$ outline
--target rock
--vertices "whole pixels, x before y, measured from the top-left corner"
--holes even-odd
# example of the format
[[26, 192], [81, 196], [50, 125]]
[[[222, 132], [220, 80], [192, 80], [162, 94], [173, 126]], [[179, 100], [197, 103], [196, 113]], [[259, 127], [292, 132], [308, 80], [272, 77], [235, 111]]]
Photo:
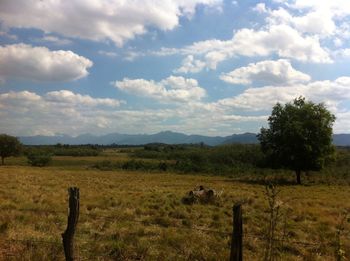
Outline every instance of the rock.
[[202, 203], [210, 203], [214, 202], [216, 195], [215, 190], [211, 189], [207, 189], [203, 187], [205, 186], [198, 186], [200, 187], [190, 191], [187, 196], [186, 196], [182, 199], [183, 203], [187, 204]]

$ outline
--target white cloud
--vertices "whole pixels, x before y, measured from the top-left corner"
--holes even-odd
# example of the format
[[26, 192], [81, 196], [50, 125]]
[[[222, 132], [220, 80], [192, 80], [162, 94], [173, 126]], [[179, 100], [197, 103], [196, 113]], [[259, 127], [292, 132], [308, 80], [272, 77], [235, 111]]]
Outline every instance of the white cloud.
[[265, 3], [258, 3], [253, 9], [253, 10], [258, 12], [259, 13], [266, 13], [267, 11]]
[[315, 102], [324, 102], [333, 112], [337, 112], [344, 102], [350, 102], [350, 77], [340, 77], [333, 81], [317, 81], [306, 84], [298, 84], [287, 86], [267, 86], [259, 88], [249, 88], [242, 93], [232, 98], [226, 98], [218, 101], [218, 105], [251, 111], [257, 111], [270, 110], [276, 102], [285, 103], [291, 101], [296, 97], [303, 96]]
[[109, 57], [113, 58], [118, 56], [119, 55], [115, 52], [110, 52], [102, 50], [98, 51], [98, 54]]
[[254, 57], [259, 56], [264, 57], [272, 55], [277, 55], [282, 58], [288, 58], [303, 62], [322, 63], [333, 63], [327, 50], [321, 47], [320, 43], [317, 37], [305, 36], [300, 33], [295, 29], [287, 25], [271, 25], [268, 29], [256, 30], [245, 28], [237, 31], [230, 40], [221, 40], [215, 39], [197, 42], [180, 49], [169, 48], [171, 49], [164, 48], [157, 52], [154, 52], [155, 55], [171, 55], [178, 53], [185, 55], [191, 55], [195, 58], [190, 60], [190, 66], [198, 64], [201, 66], [186, 67], [182, 66], [178, 70], [191, 72], [188, 68], [194, 68], [193, 72], [205, 67], [211, 69], [215, 69], [220, 62], [236, 56], [241, 56]]
[[337, 58], [345, 58], [345, 59], [350, 57], [350, 48], [346, 48], [342, 49], [339, 49], [333, 52], [333, 56], [335, 56]]
[[335, 31], [336, 27], [335, 23], [332, 18], [332, 14], [327, 10], [317, 10], [319, 11], [311, 12], [309, 13], [304, 16], [300, 17], [295, 17], [293, 20], [293, 24], [294, 22], [295, 26], [299, 31], [304, 32], [322, 35], [332, 35]]
[[68, 104], [72, 104], [80, 106], [97, 106], [101, 105], [105, 106], [116, 107], [120, 106], [121, 102], [121, 101], [115, 99], [105, 98], [92, 98], [91, 96], [87, 95], [76, 94], [68, 90], [62, 90], [58, 91], [55, 91], [49, 92], [45, 95], [45, 99], [48, 101], [52, 102]]
[[339, 47], [343, 45], [343, 40], [342, 40], [339, 38], [334, 38], [333, 40], [333, 44], [337, 47]]
[[135, 60], [137, 58], [146, 55], [143, 53], [141, 53], [133, 51], [128, 51], [125, 53], [124, 60], [131, 62]]
[[226, 56], [240, 55], [253, 57], [254, 56], [267, 56], [272, 54], [276, 54], [281, 57], [294, 59], [305, 62], [324, 63], [329, 63], [331, 60], [328, 54], [320, 45], [319, 41], [315, 38], [307, 36], [303, 36], [291, 27], [284, 25], [276, 25], [271, 27], [267, 30], [261, 30], [257, 31], [250, 29], [243, 29], [238, 31], [233, 37], [231, 41], [218, 43], [219, 45], [214, 44], [209, 51], [217, 51]]
[[326, 9], [319, 9], [312, 11], [300, 16], [294, 16], [290, 14], [290, 12], [285, 9], [280, 7], [279, 9], [273, 10], [269, 9], [265, 10], [268, 15], [266, 19], [270, 25], [277, 25], [284, 24], [295, 28], [298, 32], [303, 33], [307, 33], [316, 35], [324, 37], [332, 35], [336, 29], [336, 25], [333, 20], [333, 16], [330, 10]]
[[[109, 99], [97, 98], [65, 91], [50, 92], [41, 96], [32, 92], [25, 91], [19, 92], [12, 92], [0, 94], [0, 112], [2, 121], [7, 123], [0, 126], [0, 132], [11, 133], [17, 135], [24, 135], [66, 133], [73, 135], [89, 132], [98, 134], [115, 132], [126, 133], [152, 133], [164, 130], [171, 130], [189, 133], [204, 134], [227, 135], [240, 130], [255, 132], [266, 123], [267, 116], [276, 102], [289, 102], [300, 94], [315, 102], [325, 102], [328, 107], [338, 117], [334, 128], [338, 132], [344, 132], [349, 124], [349, 111], [344, 106], [350, 99], [350, 77], [341, 77], [333, 81], [321, 81], [304, 84], [298, 84], [291, 86], [267, 86], [260, 88], [251, 88], [236, 96], [231, 98], [208, 103], [198, 100], [194, 100], [164, 109], [151, 109], [143, 108], [137, 109], [118, 107], [120, 100], [109, 101]], [[174, 78], [164, 80], [176, 90], [186, 89], [183, 82], [179, 81]], [[156, 100], [160, 98], [156, 94]]]
[[193, 55], [188, 55], [182, 62], [182, 63], [181, 67], [173, 71], [176, 73], [196, 73], [202, 70], [206, 65], [204, 62], [197, 60], [195, 60]]
[[112, 118], [107, 116], [112, 113], [124, 102], [119, 100], [107, 98], [95, 98], [88, 95], [77, 94], [67, 90], [62, 90], [47, 93], [41, 96], [35, 93], [27, 91], [13, 92], [4, 93], [0, 94], [0, 112], [2, 116], [2, 121], [7, 123], [1, 125], [0, 132], [11, 133], [16, 132], [22, 135], [51, 134], [58, 133], [85, 133], [87, 129], [99, 130], [109, 127]]
[[349, 133], [350, 127], [350, 111], [347, 111], [343, 112], [338, 112], [336, 115], [336, 120], [334, 126], [334, 132], [337, 133]]
[[41, 82], [57, 82], [77, 80], [88, 75], [87, 69], [91, 67], [93, 64], [90, 60], [82, 56], [77, 55], [71, 51], [65, 51], [61, 50], [57, 51], [51, 51], [45, 47], [34, 47], [24, 44], [14, 44], [12, 45], [0, 46], [0, 77], [4, 80], [11, 78], [16, 78], [26, 80]]
[[0, 104], [3, 106], [12, 102], [12, 106], [20, 107], [19, 104], [23, 105], [23, 102], [30, 104], [44, 105], [47, 106], [55, 105], [55, 106], [59, 105], [63, 108], [71, 108], [76, 106], [85, 108], [92, 107], [100, 106], [115, 107], [119, 107], [124, 101], [108, 98], [94, 98], [88, 95], [84, 95], [80, 94], [67, 90], [62, 90], [58, 91], [53, 91], [49, 92], [42, 96], [32, 92], [28, 91], [24, 91], [16, 92], [12, 91], [7, 93], [0, 94]]
[[310, 0], [306, 1], [302, 0], [291, 0], [287, 1], [282, 1], [285, 5], [274, 10], [270, 9], [266, 9], [265, 14], [267, 14], [266, 22], [270, 25], [289, 25], [301, 33], [310, 34], [321, 39], [328, 39], [332, 40], [337, 39], [335, 43], [335, 47], [339, 47], [341, 42], [348, 40], [350, 37], [350, 27], [348, 21], [350, 14], [350, 6], [348, 0], [338, 0], [326, 1]]
[[300, 82], [308, 82], [312, 78], [308, 75], [294, 69], [288, 60], [281, 59], [276, 61], [270, 60], [264, 61], [256, 63], [252, 63], [245, 67], [241, 67], [230, 72], [221, 75], [220, 79], [226, 82], [233, 84], [241, 84], [246, 85], [254, 83], [261, 83], [267, 85], [275, 85], [288, 84], [286, 85], [294, 84]]
[[206, 96], [206, 91], [198, 85], [198, 82], [194, 79], [181, 77], [171, 76], [159, 82], [154, 82], [153, 80], [137, 79], [130, 79], [126, 78], [121, 81], [117, 81], [113, 83], [115, 87], [123, 91], [140, 96], [150, 97], [164, 103], [173, 102], [189, 102], [199, 100]]
[[350, 38], [350, 27], [346, 19], [350, 14], [349, 0], [322, 1], [314, 0], [308, 1], [300, 0], [291, 0], [289, 1], [274, 1], [284, 5], [274, 9], [268, 8], [264, 2], [257, 4], [253, 9], [261, 14], [266, 15], [266, 24], [255, 30], [246, 28], [236, 31], [231, 40], [226, 40], [212, 39], [204, 41], [196, 42], [191, 45], [179, 49], [169, 48], [163, 48], [157, 52], [152, 53], [156, 55], [167, 55], [180, 54], [188, 56], [183, 61], [181, 67], [176, 70], [176, 72], [189, 73], [199, 72], [201, 69], [206, 68], [215, 70], [220, 62], [238, 56], [243, 56], [254, 57], [261, 56], [265, 57], [275, 55], [281, 58], [287, 58], [303, 62], [320, 63], [332, 63], [331, 52], [328, 48], [321, 46], [325, 38], [330, 38], [335, 42], [335, 47], [339, 47]]
[[56, 37], [56, 36], [49, 35], [45, 35], [44, 37], [36, 39], [37, 41], [42, 42], [46, 42], [51, 43], [57, 45], [68, 45], [72, 43], [72, 41], [68, 39]]
[[38, 95], [34, 93], [27, 91], [16, 92], [10, 91], [12, 92], [0, 94], [0, 100], [13, 99], [25, 100], [32, 101], [36, 101], [41, 99], [42, 98]]
[[342, 17], [346, 16], [350, 14], [350, 8], [349, 1], [347, 0], [336, 0], [328, 1], [310, 0], [306, 1], [300, 0], [292, 0], [294, 1], [289, 1], [291, 2], [289, 6], [296, 9], [311, 9], [312, 11], [317, 10], [329, 10], [332, 14], [333, 16], [338, 17]]
[[155, 27], [162, 30], [171, 30], [178, 26], [180, 17], [185, 16], [189, 17], [193, 15], [197, 6], [201, 4], [216, 8], [221, 4], [221, 0], [138, 0], [134, 1], [118, 0], [101, 0], [85, 1], [77, 0], [65, 1], [61, 0], [53, 1], [17, 0], [18, 1], [4, 0], [0, 2], [0, 17], [5, 26], [15, 28], [36, 28], [48, 33], [53, 32], [66, 36], [88, 39], [96, 41], [101, 41], [110, 40], [120, 46], [126, 41], [147, 32], [147, 27]]

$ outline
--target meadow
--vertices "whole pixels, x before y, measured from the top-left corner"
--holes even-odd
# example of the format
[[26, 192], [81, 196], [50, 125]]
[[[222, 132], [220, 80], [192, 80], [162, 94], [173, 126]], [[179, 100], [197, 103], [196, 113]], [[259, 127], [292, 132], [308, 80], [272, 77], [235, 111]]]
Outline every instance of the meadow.
[[[249, 158], [254, 148], [239, 154], [240, 161], [229, 162], [232, 166], [221, 169], [217, 166], [203, 163], [223, 159], [222, 148], [218, 149], [220, 157], [213, 155], [208, 147], [199, 157], [197, 147], [182, 158], [189, 158], [184, 165], [174, 159], [179, 150], [164, 153], [164, 149], [142, 148], [108, 148], [93, 156], [54, 156], [50, 165], [45, 167], [29, 167], [25, 156], [6, 159], [6, 165], [0, 167], [0, 260], [64, 260], [61, 236], [66, 227], [68, 198], [67, 187], [80, 187], [80, 214], [76, 237], [78, 260], [228, 260], [230, 248], [230, 235], [232, 231], [232, 206], [237, 202], [243, 202], [244, 241], [244, 260], [263, 260], [270, 214], [265, 183], [277, 183], [279, 217], [276, 231], [279, 241], [276, 249], [276, 260], [345, 260], [350, 258], [350, 226], [347, 214], [350, 210], [349, 163], [347, 150], [338, 150], [338, 161], [320, 173], [311, 173], [303, 177], [304, 184], [300, 186], [294, 185], [294, 174], [290, 171], [259, 168], [250, 162], [246, 162], [244, 155]], [[182, 198], [199, 185], [214, 189], [218, 195], [215, 201], [209, 204], [184, 204]]]

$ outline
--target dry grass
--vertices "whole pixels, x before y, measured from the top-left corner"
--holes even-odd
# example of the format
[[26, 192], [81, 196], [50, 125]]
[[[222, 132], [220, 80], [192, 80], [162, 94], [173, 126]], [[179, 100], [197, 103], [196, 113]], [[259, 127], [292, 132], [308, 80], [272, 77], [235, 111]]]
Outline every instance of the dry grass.
[[[79, 256], [83, 260], [227, 260], [229, 253], [229, 244], [232, 221], [231, 205], [240, 200], [244, 200], [244, 232], [247, 236], [244, 240], [244, 253], [246, 260], [258, 260], [262, 258], [265, 244], [261, 238], [267, 226], [267, 205], [263, 185], [239, 181], [228, 178], [196, 175], [181, 175], [170, 173], [154, 173], [111, 171], [100, 171], [87, 168], [90, 162], [100, 160], [95, 157], [55, 157], [53, 166], [40, 168], [26, 166], [24, 159], [9, 159], [10, 166], [0, 166], [0, 242], [0, 259], [9, 260], [62, 260], [61, 234], [66, 227], [67, 187], [76, 186], [80, 188], [81, 206], [81, 213], [76, 236]], [[316, 245], [305, 245], [294, 243], [286, 243], [279, 256], [283, 260], [334, 260], [336, 228], [339, 223], [341, 211], [350, 209], [350, 189], [348, 185], [320, 185], [296, 186], [290, 185], [281, 187], [280, 200], [291, 209], [287, 218], [286, 227], [290, 241], [314, 243]], [[221, 193], [221, 197], [215, 204], [205, 205], [200, 204], [186, 205], [181, 203], [182, 197], [190, 190], [199, 185], [213, 188]], [[349, 234], [342, 236], [342, 246], [348, 259], [350, 251]], [[127, 154], [111, 155], [100, 156], [101, 159], [122, 160], [127, 159]], [[347, 222], [345, 232], [349, 233], [350, 229]], [[12, 240], [28, 240], [28, 242], [7, 241]]]

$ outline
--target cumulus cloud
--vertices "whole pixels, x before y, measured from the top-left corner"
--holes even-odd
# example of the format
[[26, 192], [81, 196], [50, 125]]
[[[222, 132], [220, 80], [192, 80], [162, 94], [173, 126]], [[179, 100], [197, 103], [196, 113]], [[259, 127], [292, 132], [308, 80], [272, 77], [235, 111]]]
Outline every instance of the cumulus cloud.
[[284, 103], [288, 102], [299, 96], [303, 96], [315, 102], [323, 102], [334, 112], [338, 111], [345, 101], [350, 101], [350, 77], [340, 77], [333, 81], [317, 81], [306, 84], [298, 84], [287, 86], [266, 86], [259, 88], [249, 88], [242, 93], [232, 98], [226, 98], [218, 101], [219, 105], [242, 109], [250, 111], [257, 111], [270, 110], [276, 102]]
[[248, 66], [239, 68], [232, 71], [228, 73], [225, 73], [220, 76], [220, 79], [226, 82], [233, 84], [239, 84], [246, 85], [254, 83], [258, 83], [268, 85], [294, 84], [300, 82], [308, 82], [312, 78], [308, 75], [294, 69], [288, 60], [281, 59], [275, 61], [271, 60], [263, 61], [249, 64]]
[[56, 51], [52, 51], [45, 47], [35, 47], [25, 44], [14, 44], [12, 45], [0, 46], [0, 78], [4, 80], [11, 78], [42, 82], [59, 82], [76, 80], [88, 75], [87, 69], [93, 65], [92, 61], [82, 56], [80, 56], [71, 51], [66, 51], [60, 50]]
[[[211, 130], [215, 127], [215, 134], [231, 134], [233, 129], [246, 124], [259, 124], [267, 117], [235, 114], [229, 111], [225, 111], [214, 103], [205, 103], [198, 101], [192, 102], [185, 105], [164, 109], [151, 109], [143, 108], [139, 110], [130, 109], [116, 106], [120, 101], [111, 102], [107, 99], [95, 98], [85, 95], [77, 94], [67, 91], [50, 92], [44, 95], [40, 95], [27, 91], [0, 93], [0, 112], [2, 120], [7, 123], [0, 126], [0, 132], [13, 133], [17, 135], [28, 135], [66, 133], [73, 135], [89, 132], [94, 133], [109, 133], [117, 131], [123, 133], [135, 133], [144, 132], [148, 133], [157, 132], [166, 129], [190, 133], [213, 134]], [[182, 88], [179, 82], [177, 88]]]
[[177, 0], [150, 0], [122, 1], [118, 0], [86, 1], [77, 0], [65, 1], [61, 0], [55, 1], [50, 1], [20, 0], [16, 1], [8, 0], [0, 1], [0, 19], [5, 26], [15, 28], [36, 28], [48, 33], [53, 32], [66, 36], [88, 39], [96, 41], [102, 41], [109, 40], [120, 46], [126, 41], [147, 32], [147, 27], [154, 27], [164, 30], [170, 30], [178, 26], [180, 17], [185, 15], [189, 17], [193, 15], [198, 5], [205, 5], [216, 8], [221, 4], [221, 0], [195, 0], [191, 1]]
[[156, 55], [167, 55], [180, 54], [188, 56], [182, 61], [182, 66], [175, 70], [175, 72], [186, 73], [191, 73], [198, 72], [205, 68], [215, 70], [219, 63], [236, 56], [261, 57], [276, 56], [282, 58], [287, 58], [303, 62], [320, 63], [333, 63], [332, 52], [329, 48], [321, 45], [327, 43], [323, 40], [331, 39], [334, 43], [335, 48], [338, 48], [350, 39], [350, 28], [347, 21], [350, 15], [350, 10], [348, 0], [323, 1], [313, 0], [309, 1], [297, 0], [291, 0], [289, 1], [275, 1], [280, 5], [275, 9], [271, 9], [263, 2], [256, 5], [253, 9], [261, 15], [266, 16], [266, 24], [257, 29], [243, 28], [234, 33], [232, 39], [226, 40], [214, 39], [196, 42], [191, 45], [179, 49], [171, 48], [163, 48], [157, 52], [152, 53]]
[[[249, 88], [242, 93], [230, 98], [222, 99], [215, 102], [206, 102], [197, 99], [166, 108], [150, 109], [146, 108], [134, 109], [123, 106], [118, 107], [122, 101], [91, 97], [65, 90], [52, 92], [42, 95], [27, 91], [2, 93], [0, 97], [0, 112], [2, 121], [7, 123], [0, 126], [0, 131], [11, 133], [15, 130], [17, 135], [68, 133], [72, 135], [89, 132], [94, 133], [109, 133], [117, 131], [123, 133], [156, 132], [167, 129], [188, 133], [225, 135], [241, 130], [254, 132], [264, 125], [273, 105], [278, 102], [286, 103], [301, 95], [315, 102], [325, 102], [326, 106], [338, 117], [334, 128], [338, 132], [345, 131], [347, 126], [350, 126], [349, 111], [345, 105], [350, 101], [350, 77], [340, 77], [333, 81], [318, 81], [284, 86], [266, 86], [259, 88]], [[162, 81], [152, 83], [161, 86], [158, 91], [164, 91], [160, 83], [164, 81], [173, 86], [172, 90], [192, 89], [189, 87], [184, 88], [185, 81], [179, 81], [170, 77]], [[142, 90], [140, 94], [157, 99], [161, 99], [159, 95], [149, 90]], [[128, 91], [140, 90], [136, 88]]]
[[301, 34], [310, 36], [319, 40], [329, 48], [329, 43], [333, 42], [332, 50], [331, 52], [336, 54], [337, 57], [333, 57], [334, 60], [338, 58], [341, 54], [341, 50], [336, 50], [349, 41], [350, 37], [350, 27], [348, 22], [350, 15], [350, 6], [348, 0], [321, 1], [315, 0], [306, 1], [299, 0], [289, 0], [285, 1], [274, 1], [284, 5], [279, 5], [276, 9], [266, 8], [264, 3], [257, 4], [254, 10], [261, 14], [266, 16], [267, 28], [276, 25], [284, 25], [289, 26], [296, 30]]
[[206, 96], [206, 91], [198, 85], [197, 80], [189, 78], [179, 77], [175, 76], [171, 76], [167, 78], [158, 82], [152, 80], [138, 79], [130, 79], [126, 78], [121, 81], [117, 81], [113, 83], [115, 87], [123, 91], [140, 96], [149, 97], [160, 101], [165, 103], [172, 102], [187, 102], [199, 100]]
[[42, 96], [39, 95], [33, 92], [27, 91], [14, 92], [14, 91], [9, 92], [0, 94], [0, 104], [4, 107], [14, 101], [13, 105], [18, 106], [18, 104], [23, 105], [22, 101], [29, 104], [33, 103], [39, 105], [39, 104], [47, 106], [56, 105], [61, 105], [68, 108], [77, 106], [86, 108], [99, 106], [118, 107], [125, 102], [116, 99], [106, 98], [95, 98], [88, 95], [84, 95], [80, 94], [67, 90], [62, 90], [58, 91], [53, 91], [49, 92]]
[[292, 15], [288, 10], [281, 7], [275, 10], [267, 9], [265, 13], [269, 14], [266, 19], [269, 24], [274, 25], [285, 24], [291, 26], [297, 30], [302, 33], [308, 33], [324, 37], [330, 36], [334, 33], [336, 29], [336, 25], [333, 19], [333, 15], [331, 10], [322, 8], [307, 12], [303, 15], [297, 16]]
[[288, 25], [303, 33], [309, 34], [322, 39], [329, 38], [334, 39], [338, 38], [338, 44], [342, 41], [350, 38], [350, 31], [348, 23], [348, 19], [350, 15], [349, 1], [345, 0], [324, 1], [312, 0], [308, 1], [300, 0], [280, 1], [285, 4], [275, 9], [266, 8], [262, 13], [262, 8], [257, 8], [265, 5], [261, 3], [256, 6], [255, 10], [266, 15], [266, 20], [269, 25], [283, 24]]
[[[116, 109], [124, 102], [116, 99], [104, 98], [95, 98], [88, 95], [84, 95], [65, 90], [49, 92], [44, 95], [40, 95], [30, 91], [10, 92], [0, 94], [0, 112], [2, 119], [6, 124], [1, 125], [1, 132], [12, 133], [15, 131], [22, 135], [27, 135], [63, 133], [80, 133], [85, 132], [84, 128], [96, 129], [107, 128], [111, 121], [111, 117], [106, 117], [108, 113], [112, 113]], [[99, 112], [104, 111], [104, 116]]]
[[197, 42], [183, 48], [177, 50], [172, 48], [168, 49], [164, 48], [156, 53], [156, 55], [172, 55], [176, 53], [189, 56], [190, 58], [185, 59], [182, 66], [176, 71], [187, 72], [196, 72], [203, 68], [215, 69], [220, 62], [236, 56], [261, 57], [276, 55], [282, 58], [288, 58], [303, 62], [322, 63], [331, 63], [333, 62], [327, 50], [321, 47], [319, 40], [315, 37], [304, 35], [299, 32], [295, 29], [287, 25], [272, 25], [266, 29], [257, 30], [245, 28], [237, 31], [230, 40], [221, 40], [215, 39]]
[[265, 3], [259, 3], [252, 9], [255, 11], [259, 13], [266, 13], [267, 11]]
[[312, 11], [319, 10], [323, 10], [325, 9], [330, 11], [333, 16], [338, 17], [342, 17], [346, 16], [350, 14], [350, 9], [349, 2], [346, 0], [338, 0], [326, 1], [310, 0], [306, 1], [300, 0], [291, 0], [293, 1], [289, 1], [289, 6], [295, 9], [311, 9]]
[[206, 65], [207, 64], [199, 60], [195, 60], [193, 55], [188, 55], [182, 62], [182, 66], [174, 71], [176, 73], [196, 73], [202, 70]]
[[71, 91], [67, 90], [62, 90], [58, 91], [55, 91], [49, 92], [45, 95], [45, 99], [48, 101], [58, 103], [68, 104], [80, 106], [97, 106], [101, 105], [105, 106], [116, 107], [120, 106], [121, 102], [121, 101], [115, 99], [105, 98], [92, 98], [91, 96], [87, 95], [76, 94]]

